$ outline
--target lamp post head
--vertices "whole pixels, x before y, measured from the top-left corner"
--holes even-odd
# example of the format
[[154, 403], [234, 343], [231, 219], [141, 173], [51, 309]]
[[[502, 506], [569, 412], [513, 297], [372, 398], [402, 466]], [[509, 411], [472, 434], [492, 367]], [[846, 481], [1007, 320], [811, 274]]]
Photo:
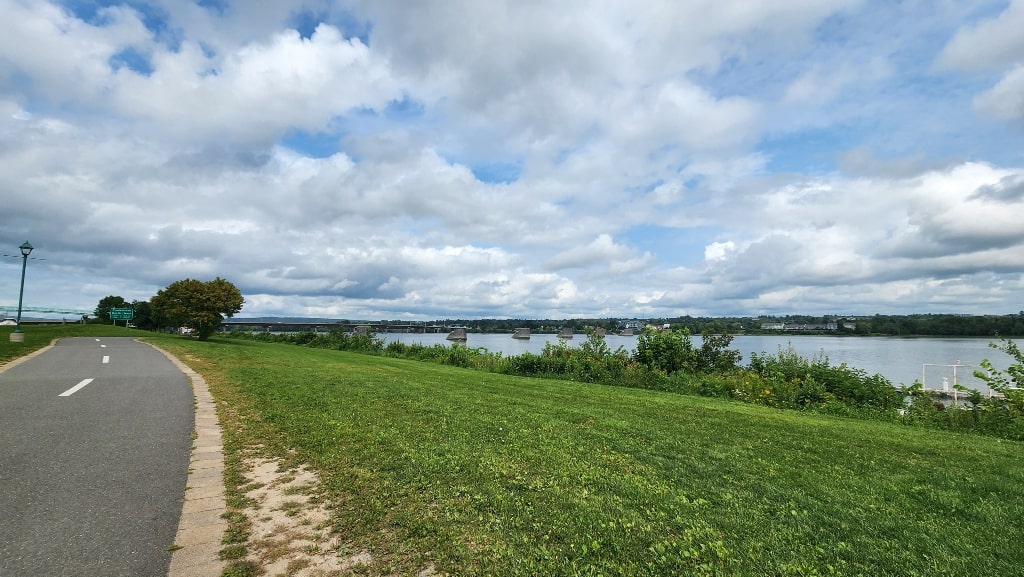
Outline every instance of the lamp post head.
[[27, 241], [19, 246], [22, 256], [27, 257], [31, 253], [34, 247]]

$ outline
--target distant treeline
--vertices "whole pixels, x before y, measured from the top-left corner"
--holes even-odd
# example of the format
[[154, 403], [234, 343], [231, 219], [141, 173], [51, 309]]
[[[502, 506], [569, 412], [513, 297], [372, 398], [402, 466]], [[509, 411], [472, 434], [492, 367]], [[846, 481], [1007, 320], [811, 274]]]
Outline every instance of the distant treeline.
[[[1024, 336], [1024, 311], [1008, 315], [975, 315], [936, 314], [852, 316], [829, 315], [824, 317], [800, 315], [752, 317], [693, 317], [689, 316], [655, 319], [626, 319], [622, 318], [541, 320], [519, 319], [444, 319], [425, 323], [467, 327], [472, 332], [499, 333], [512, 333], [515, 328], [525, 327], [536, 333], [556, 333], [561, 327], [570, 327], [580, 334], [596, 328], [602, 328], [609, 332], [618, 332], [628, 321], [638, 321], [642, 324], [660, 326], [667, 324], [673, 329], [687, 329], [693, 334], [773, 334], [786, 331], [762, 328], [762, 326], [783, 323], [789, 325], [827, 325], [835, 322], [836, 330], [801, 330], [792, 332], [799, 333], [892, 336], [966, 336], [989, 337], [999, 336], [1014, 337]], [[409, 322], [395, 320], [395, 325]]]
[[856, 328], [849, 331], [857, 334], [868, 334], [903, 336], [923, 335], [930, 336], [1020, 336], [1024, 335], [1024, 311], [1016, 314], [999, 316], [995, 315], [972, 316], [943, 314], [924, 314], [900, 316], [888, 316], [878, 315], [856, 319]]

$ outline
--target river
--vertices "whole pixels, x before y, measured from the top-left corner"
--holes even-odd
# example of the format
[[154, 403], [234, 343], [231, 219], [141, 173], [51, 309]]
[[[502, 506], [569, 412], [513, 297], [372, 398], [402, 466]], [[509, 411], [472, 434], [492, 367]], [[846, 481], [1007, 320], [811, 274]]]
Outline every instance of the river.
[[[850, 337], [795, 335], [736, 335], [730, 348], [740, 351], [743, 356], [741, 364], [748, 364], [752, 353], [774, 353], [791, 345], [800, 356], [810, 358], [817, 354], [824, 354], [832, 365], [846, 364], [872, 374], [879, 373], [897, 386], [923, 379], [929, 388], [941, 387], [944, 378], [951, 385], [954, 381], [971, 388], [986, 390], [982, 382], [971, 375], [985, 357], [999, 369], [1004, 369], [1013, 362], [1012, 357], [987, 345], [995, 339], [981, 338], [952, 338]], [[482, 347], [509, 357], [527, 352], [539, 354], [547, 343], [560, 341], [554, 334], [534, 334], [530, 340], [512, 339], [509, 334], [483, 334], [469, 333], [466, 345], [473, 348]], [[387, 342], [419, 343], [424, 345], [447, 344], [446, 334], [387, 333], [379, 335]], [[622, 347], [631, 352], [635, 349], [636, 337], [609, 335], [604, 339], [612, 350]], [[566, 343], [575, 347], [587, 337], [580, 333]], [[694, 344], [700, 346], [700, 336], [694, 336]]]

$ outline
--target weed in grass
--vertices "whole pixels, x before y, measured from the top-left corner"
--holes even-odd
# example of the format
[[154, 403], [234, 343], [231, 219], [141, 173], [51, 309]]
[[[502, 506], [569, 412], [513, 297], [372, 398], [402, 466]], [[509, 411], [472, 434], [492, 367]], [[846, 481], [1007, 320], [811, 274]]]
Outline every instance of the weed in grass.
[[236, 511], [231, 511], [223, 515], [229, 522], [222, 540], [222, 544], [236, 544], [245, 543], [249, 537], [249, 522], [245, 515]]
[[305, 503], [298, 501], [286, 501], [280, 505], [279, 510], [285, 513], [286, 516], [292, 517], [301, 513], [305, 506]]
[[236, 544], [234, 545], [230, 545], [221, 549], [219, 553], [219, 558], [223, 560], [234, 560], [243, 558], [246, 554], [246, 548], [244, 545]]
[[293, 560], [288, 563], [285, 571], [286, 575], [293, 575], [299, 571], [308, 567], [312, 564], [308, 559], [296, 559], [298, 560]]
[[239, 487], [238, 491], [243, 493], [247, 493], [257, 489], [262, 488], [266, 484], [259, 482], [251, 482], [243, 485]]
[[306, 484], [307, 485], [292, 485], [284, 488], [283, 494], [288, 495], [307, 495], [311, 494], [314, 488], [310, 485]]
[[263, 566], [274, 564], [291, 554], [291, 550], [283, 540], [264, 540], [253, 544], [259, 551], [259, 560]]
[[252, 507], [256, 502], [252, 499], [244, 496], [236, 495], [226, 498], [226, 504], [228, 508], [235, 509], [244, 509]]
[[221, 519], [222, 517], [230, 523], [235, 524], [240, 524], [245, 522], [246, 520], [245, 514], [239, 511], [227, 511], [221, 515]]
[[237, 561], [227, 566], [221, 573], [221, 577], [256, 577], [259, 573], [259, 567], [254, 561]]

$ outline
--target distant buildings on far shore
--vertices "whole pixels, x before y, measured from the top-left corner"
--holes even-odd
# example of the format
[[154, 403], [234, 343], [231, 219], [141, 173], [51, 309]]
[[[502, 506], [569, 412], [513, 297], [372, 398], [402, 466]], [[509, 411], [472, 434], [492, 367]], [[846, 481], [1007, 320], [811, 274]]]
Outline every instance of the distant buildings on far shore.
[[[762, 322], [759, 326], [761, 331], [837, 331], [840, 327], [853, 330], [856, 326], [856, 322], [849, 320], [842, 321], [832, 321], [820, 323], [778, 322], [779, 321]], [[631, 330], [635, 332], [641, 332], [646, 329], [651, 328], [664, 331], [671, 330], [671, 325], [667, 323], [650, 323], [636, 319], [619, 321], [617, 330]]]
[[[765, 322], [760, 325], [760, 330], [797, 331], [836, 331], [839, 327], [837, 322], [817, 323], [795, 323], [773, 322]], [[845, 322], [843, 327], [850, 328], [855, 328], [849, 326]]]

